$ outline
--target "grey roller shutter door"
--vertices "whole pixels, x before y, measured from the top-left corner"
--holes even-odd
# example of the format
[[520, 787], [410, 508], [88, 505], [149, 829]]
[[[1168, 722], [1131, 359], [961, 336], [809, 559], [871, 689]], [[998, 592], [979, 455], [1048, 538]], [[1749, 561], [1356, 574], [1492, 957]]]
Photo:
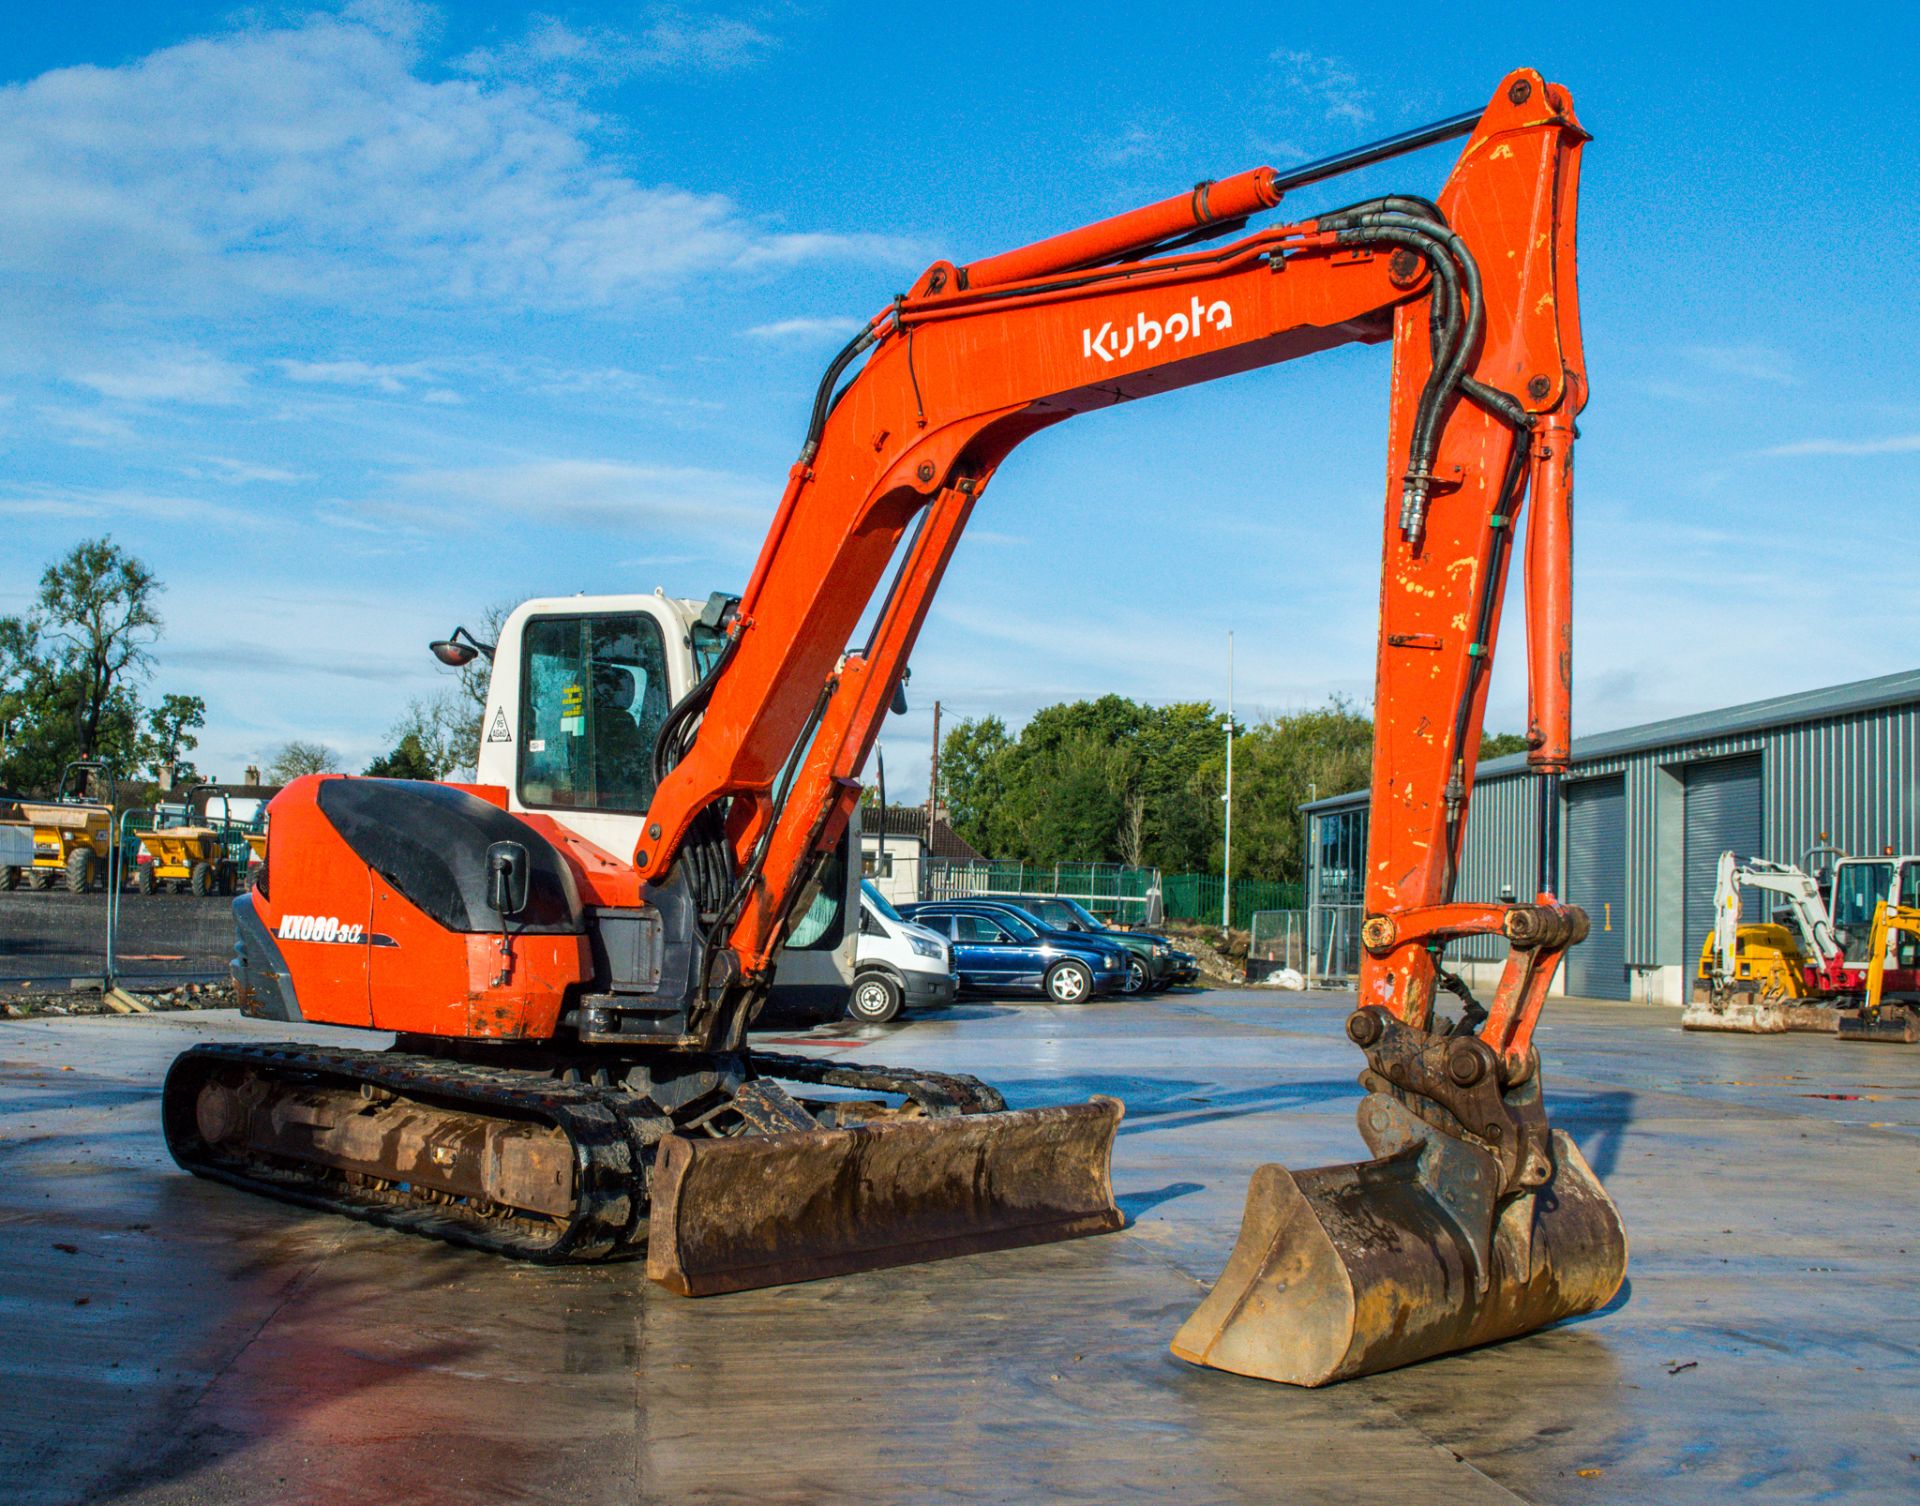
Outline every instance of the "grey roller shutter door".
[[1565, 899], [1587, 911], [1592, 925], [1587, 939], [1567, 952], [1566, 985], [1569, 993], [1586, 997], [1626, 1000], [1631, 995], [1625, 961], [1626, 873], [1626, 803], [1623, 777], [1616, 776], [1569, 783], [1566, 788], [1565, 834], [1566, 850]]
[[[1724, 851], [1733, 850], [1741, 861], [1763, 854], [1761, 760], [1758, 754], [1690, 765], [1685, 770], [1684, 935], [1689, 971], [1714, 923], [1714, 899], [1718, 860]], [[1764, 921], [1771, 918], [1771, 898], [1752, 889], [1741, 890], [1742, 921]]]

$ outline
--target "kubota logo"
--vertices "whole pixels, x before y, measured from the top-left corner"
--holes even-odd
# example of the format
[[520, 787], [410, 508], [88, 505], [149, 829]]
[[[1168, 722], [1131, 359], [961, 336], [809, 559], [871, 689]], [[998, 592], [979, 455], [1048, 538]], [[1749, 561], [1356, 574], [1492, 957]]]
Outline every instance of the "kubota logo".
[[1083, 354], [1090, 359], [1097, 356], [1104, 363], [1129, 358], [1137, 345], [1148, 351], [1155, 350], [1163, 342], [1177, 344], [1199, 335], [1207, 326], [1222, 332], [1232, 327], [1232, 310], [1226, 301], [1220, 299], [1205, 305], [1196, 296], [1191, 299], [1190, 310], [1173, 313], [1163, 321], [1151, 319], [1143, 312], [1137, 314], [1133, 322], [1116, 331], [1111, 321], [1104, 322], [1098, 330], [1083, 328]]

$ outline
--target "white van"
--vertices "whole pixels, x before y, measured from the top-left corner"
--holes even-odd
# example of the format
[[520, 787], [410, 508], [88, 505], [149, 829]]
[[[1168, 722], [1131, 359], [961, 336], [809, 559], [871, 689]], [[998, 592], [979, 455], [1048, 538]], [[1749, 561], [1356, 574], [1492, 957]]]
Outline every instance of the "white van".
[[958, 987], [949, 940], [938, 932], [903, 919], [870, 880], [863, 880], [854, 982], [846, 1006], [847, 1017], [866, 1023], [881, 1023], [895, 1018], [903, 1008], [941, 1008], [954, 1002]]

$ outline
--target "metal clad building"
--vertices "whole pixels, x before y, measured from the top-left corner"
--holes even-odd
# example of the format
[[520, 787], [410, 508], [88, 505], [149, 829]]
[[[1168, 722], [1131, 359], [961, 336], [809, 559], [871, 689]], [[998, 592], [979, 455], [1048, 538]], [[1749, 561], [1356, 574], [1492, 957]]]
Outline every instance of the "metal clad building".
[[[1570, 954], [1561, 985], [1589, 996], [1679, 1003], [1710, 920], [1714, 866], [1722, 849], [1796, 863], [1822, 842], [1854, 853], [1920, 850], [1920, 671], [1911, 671], [1574, 740], [1572, 766], [1563, 785], [1561, 895], [1589, 910], [1594, 935]], [[1457, 897], [1473, 901], [1529, 897], [1534, 869], [1536, 781], [1521, 754], [1484, 762], [1478, 771]], [[1363, 791], [1310, 803], [1309, 903], [1316, 972], [1342, 974], [1356, 967], [1368, 795]], [[1455, 948], [1455, 958], [1490, 963], [1503, 955], [1503, 944], [1489, 940]], [[1748, 896], [1745, 914], [1766, 914], [1765, 905]]]

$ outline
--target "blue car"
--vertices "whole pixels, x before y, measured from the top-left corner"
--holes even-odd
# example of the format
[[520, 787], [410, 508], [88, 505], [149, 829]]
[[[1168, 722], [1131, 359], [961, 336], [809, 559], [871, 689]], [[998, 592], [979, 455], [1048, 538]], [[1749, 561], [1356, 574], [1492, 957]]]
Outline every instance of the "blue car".
[[1127, 975], [1128, 954], [1125, 948], [1096, 938], [1051, 931], [1015, 906], [955, 899], [901, 907], [901, 914], [952, 938], [954, 966], [964, 989], [987, 993], [1037, 992], [1062, 1005], [1085, 1002], [1098, 994], [1123, 988]]

